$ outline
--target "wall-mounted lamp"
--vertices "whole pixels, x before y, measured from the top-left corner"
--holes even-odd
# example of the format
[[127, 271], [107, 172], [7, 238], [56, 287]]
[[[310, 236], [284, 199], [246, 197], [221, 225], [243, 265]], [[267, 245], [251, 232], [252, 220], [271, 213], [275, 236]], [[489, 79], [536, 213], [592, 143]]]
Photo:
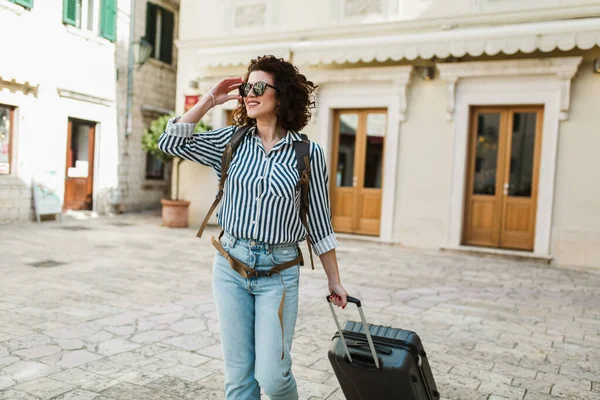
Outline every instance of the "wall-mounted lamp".
[[134, 63], [140, 66], [142, 65], [149, 59], [152, 52], [153, 48], [152, 44], [143, 38], [138, 42], [132, 43], [133, 49]]
[[430, 66], [426, 67], [423, 67], [422, 72], [422, 79], [427, 81], [431, 81], [434, 77], [434, 68]]
[[596, 73], [600, 74], [600, 59], [595, 59], [593, 62], [593, 69], [594, 73]]

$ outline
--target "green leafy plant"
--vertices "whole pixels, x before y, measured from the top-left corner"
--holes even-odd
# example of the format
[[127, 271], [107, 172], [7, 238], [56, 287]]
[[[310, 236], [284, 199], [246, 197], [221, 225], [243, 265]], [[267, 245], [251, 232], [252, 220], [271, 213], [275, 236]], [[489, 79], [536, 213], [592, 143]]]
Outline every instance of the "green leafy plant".
[[[176, 182], [175, 195], [171, 197], [175, 200], [179, 200], [179, 187], [180, 165], [184, 160], [180, 158], [172, 156], [161, 151], [158, 147], [158, 142], [161, 135], [166, 129], [168, 121], [175, 115], [173, 114], [167, 114], [159, 117], [152, 121], [149, 128], [145, 132], [142, 137], [142, 149], [162, 161], [165, 165], [168, 164], [175, 159], [177, 160], [176, 167]], [[196, 126], [194, 132], [204, 132], [212, 129], [212, 127], [201, 120]]]

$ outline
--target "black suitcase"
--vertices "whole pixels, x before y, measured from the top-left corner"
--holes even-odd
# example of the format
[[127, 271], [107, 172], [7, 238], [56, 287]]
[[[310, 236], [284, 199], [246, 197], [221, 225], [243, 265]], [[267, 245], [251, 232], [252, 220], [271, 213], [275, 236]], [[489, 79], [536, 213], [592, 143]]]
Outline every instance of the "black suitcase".
[[329, 303], [338, 331], [333, 338], [328, 356], [346, 399], [351, 400], [386, 400], [390, 399], [407, 400], [439, 400], [440, 396], [437, 390], [431, 369], [421, 341], [417, 334], [411, 331], [382, 326], [367, 324], [362, 309], [360, 300], [349, 296], [347, 301], [357, 304], [362, 323], [349, 321], [342, 330], [336, 315], [333, 305]]

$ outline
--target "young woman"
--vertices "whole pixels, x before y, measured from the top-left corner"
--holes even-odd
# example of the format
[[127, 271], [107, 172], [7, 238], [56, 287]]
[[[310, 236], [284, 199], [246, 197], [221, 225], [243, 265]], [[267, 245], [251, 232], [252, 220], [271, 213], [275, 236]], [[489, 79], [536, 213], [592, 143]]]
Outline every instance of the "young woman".
[[[298, 243], [308, 236], [300, 217], [297, 183], [300, 177], [296, 165], [296, 156], [293, 143], [302, 139], [299, 133], [309, 120], [315, 86], [290, 63], [272, 56], [265, 56], [251, 61], [246, 77], [222, 79], [187, 113], [170, 121], [159, 142], [160, 149], [167, 153], [212, 167], [220, 178], [222, 153], [238, 126], [252, 126], [235, 152], [229, 169], [218, 221], [224, 232], [215, 245], [218, 249], [213, 268], [213, 292], [218, 311], [225, 370], [225, 391], [227, 400], [259, 400], [261, 387], [272, 400], [287, 400], [298, 399], [297, 385], [292, 374], [290, 352], [298, 308], [299, 258]], [[336, 305], [346, 307], [347, 293], [340, 281], [335, 249], [338, 245], [332, 228], [327, 173], [324, 152], [320, 146], [311, 141], [308, 223], [313, 250], [320, 258], [326, 273], [332, 302]], [[213, 107], [231, 100], [239, 100], [235, 118], [236, 125], [202, 133], [193, 133], [196, 123]], [[233, 268], [236, 262], [261, 272], [268, 271], [275, 266], [287, 265], [280, 273], [247, 275]]]

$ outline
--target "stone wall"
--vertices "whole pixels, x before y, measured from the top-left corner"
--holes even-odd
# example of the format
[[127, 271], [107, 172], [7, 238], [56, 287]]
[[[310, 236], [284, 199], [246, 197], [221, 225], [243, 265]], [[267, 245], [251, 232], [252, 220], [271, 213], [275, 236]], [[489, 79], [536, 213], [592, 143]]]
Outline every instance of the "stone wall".
[[33, 218], [32, 202], [31, 187], [16, 177], [9, 176], [0, 178], [0, 224], [31, 219]]
[[[160, 199], [169, 196], [169, 187], [170, 169], [166, 166], [163, 180], [146, 179], [146, 154], [141, 147], [141, 138], [151, 121], [167, 112], [175, 112], [175, 102], [177, 52], [173, 44], [173, 60], [171, 65], [151, 57], [143, 66], [134, 68], [132, 123], [132, 131], [129, 137], [125, 137], [126, 125], [127, 78], [127, 47], [123, 46], [118, 50], [117, 55], [119, 70], [123, 72], [119, 82], [119, 126], [122, 133], [119, 138], [120, 144], [120, 161], [119, 174], [120, 196], [120, 211], [135, 211], [160, 207]], [[146, 34], [146, 16], [147, 0], [137, 0], [135, 14], [135, 30], [134, 41], [138, 40]], [[179, 1], [170, 0], [152, 1], [175, 14], [174, 39], [177, 39]], [[129, 29], [128, 23], [124, 29]]]

